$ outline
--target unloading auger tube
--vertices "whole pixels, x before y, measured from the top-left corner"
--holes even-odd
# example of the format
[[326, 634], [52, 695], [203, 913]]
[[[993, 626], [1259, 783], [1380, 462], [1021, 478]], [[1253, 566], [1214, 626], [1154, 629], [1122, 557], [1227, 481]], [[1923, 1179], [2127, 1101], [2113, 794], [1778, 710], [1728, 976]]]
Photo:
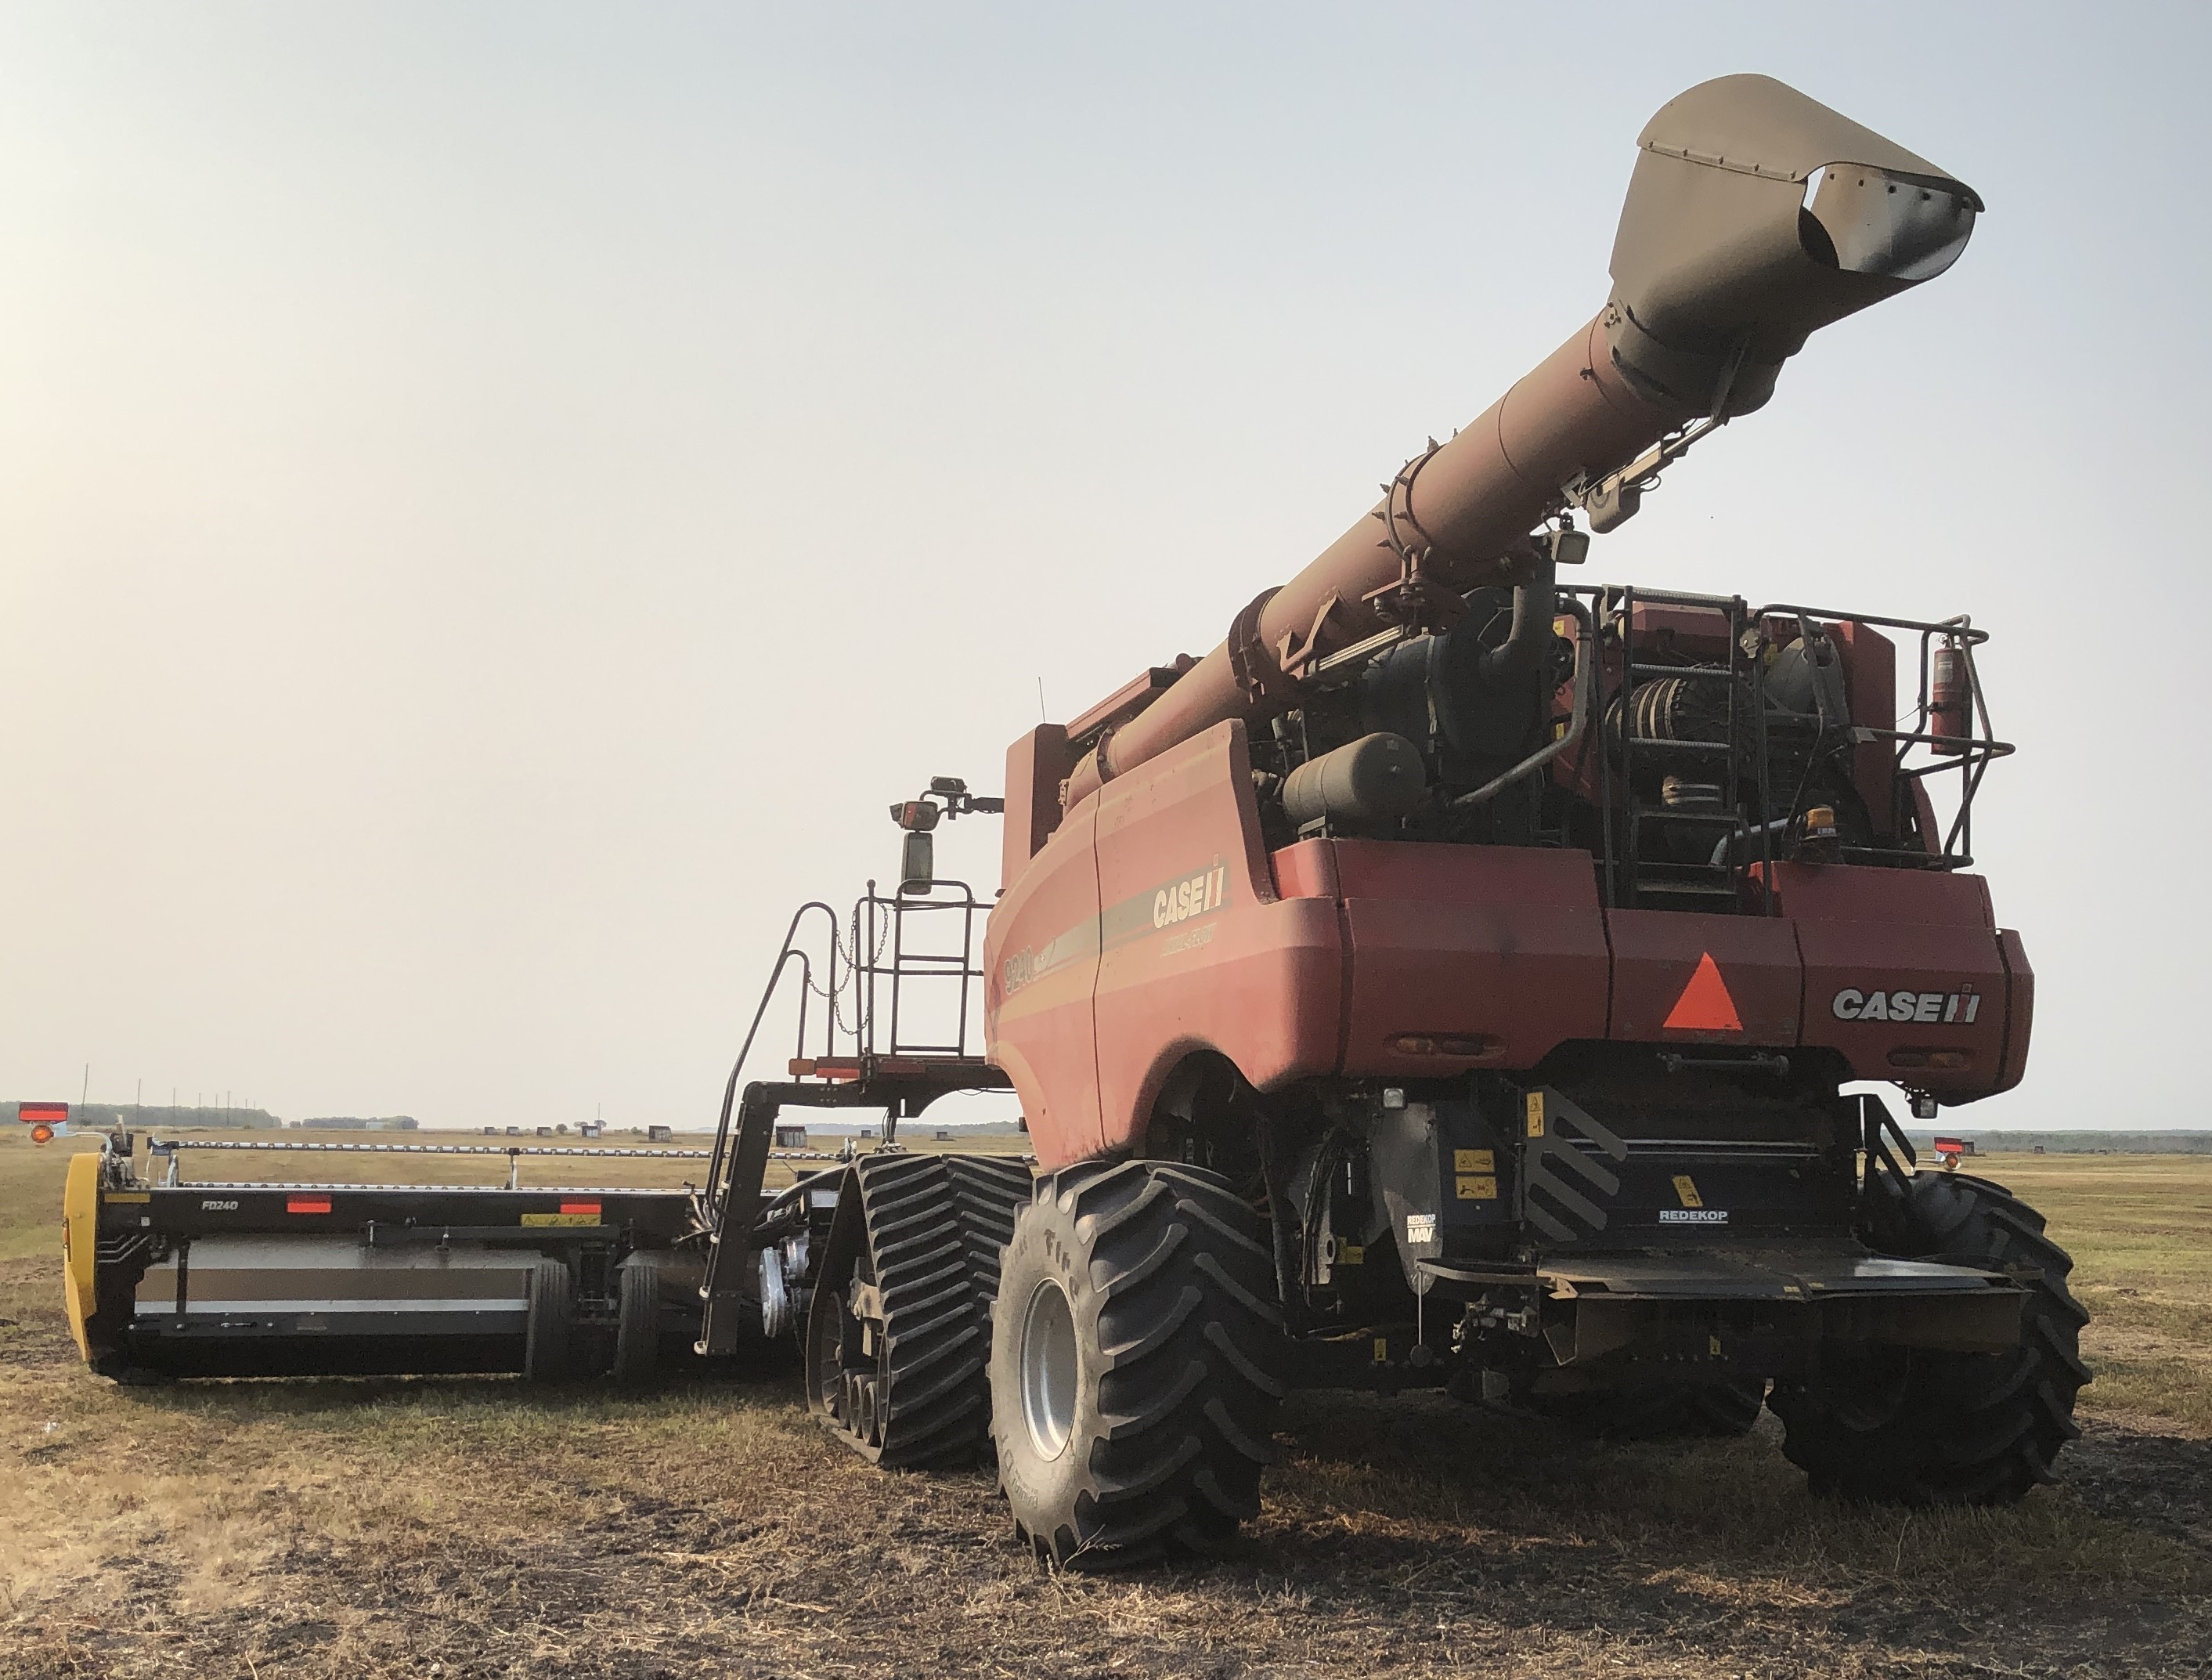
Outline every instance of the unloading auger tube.
[[1267, 717], [1322, 659], [1423, 612], [1434, 593], [1510, 581], [1536, 587], [1531, 572], [1559, 545], [1528, 541], [1541, 523], [1583, 511], [1600, 532], [1630, 516], [1654, 473], [1704, 431], [1765, 405], [1784, 364], [1814, 331], [1944, 272], [1966, 247], [1982, 200], [1943, 169], [1778, 81], [1741, 74], [1702, 83], [1668, 103], [1644, 130], [1611, 259], [1612, 293], [1601, 312], [1455, 436], [1407, 462], [1376, 508], [1285, 586], [1263, 594], [1235, 619], [1229, 636], [1137, 716], [1111, 732], [1074, 768], [1063, 797], [1068, 810], [1109, 780], [1224, 721]]

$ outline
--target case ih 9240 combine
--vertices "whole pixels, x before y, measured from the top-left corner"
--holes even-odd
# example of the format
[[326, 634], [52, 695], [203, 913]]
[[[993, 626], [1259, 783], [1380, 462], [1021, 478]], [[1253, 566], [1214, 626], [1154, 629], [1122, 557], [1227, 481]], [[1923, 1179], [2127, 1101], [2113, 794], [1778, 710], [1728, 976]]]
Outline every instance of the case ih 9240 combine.
[[[1376, 508], [1296, 578], [1237, 612], [1220, 648], [1146, 673], [1069, 724], [1035, 728], [1009, 754], [1003, 891], [992, 906], [932, 876], [927, 835], [941, 816], [994, 807], [951, 780], [894, 810], [909, 837], [902, 887], [864, 899], [842, 938], [823, 906], [801, 910], [774, 976], [829, 994], [785, 1082], [731, 1083], [702, 1188], [623, 1205], [586, 1191], [559, 1226], [552, 1191], [314, 1191], [307, 1227], [275, 1191], [143, 1184], [119, 1154], [81, 1173], [70, 1230], [88, 1353], [118, 1372], [312, 1366], [334, 1343], [287, 1314], [308, 1272], [450, 1331], [456, 1364], [646, 1367], [664, 1329], [717, 1354], [803, 1326], [809, 1405], [884, 1464], [966, 1462], [989, 1446], [1021, 1531], [1055, 1559], [1110, 1560], [1220, 1540], [1255, 1510], [1279, 1400], [1290, 1385], [1425, 1385], [1620, 1433], [1743, 1431], [1767, 1403], [1816, 1488], [1902, 1502], [2010, 1500], [2051, 1476], [2083, 1381], [2066, 1259], [2032, 1211], [1990, 1183], [1923, 1173], [1881, 1099], [1842, 1093], [1850, 1081], [1893, 1082], [1923, 1116], [2013, 1087], [2027, 1056], [2033, 976], [1968, 863], [1973, 794], [1996, 757], [1969, 626], [1559, 580], [1700, 438], [1761, 406], [1808, 333], [1943, 272], [1966, 246], [1979, 200], [1937, 167], [1770, 79], [1738, 76], [1698, 86], [1662, 109], [1643, 135], [1601, 312], [1470, 426], [1407, 462]], [[762, 1190], [775, 1116], [791, 1105], [883, 1108], [890, 1129], [948, 1090], [1012, 1087], [1025, 1114], [1037, 1172], [1009, 1160], [886, 1149]], [[263, 1311], [192, 1309], [208, 1261], [232, 1293], [261, 1266]], [[916, 1043], [914, 988], [957, 989], [947, 1041]], [[798, 938], [817, 912], [830, 934], [821, 965]], [[985, 1043], [968, 1042], [969, 988], [980, 989]], [[473, 1310], [451, 1280], [492, 1276]]]

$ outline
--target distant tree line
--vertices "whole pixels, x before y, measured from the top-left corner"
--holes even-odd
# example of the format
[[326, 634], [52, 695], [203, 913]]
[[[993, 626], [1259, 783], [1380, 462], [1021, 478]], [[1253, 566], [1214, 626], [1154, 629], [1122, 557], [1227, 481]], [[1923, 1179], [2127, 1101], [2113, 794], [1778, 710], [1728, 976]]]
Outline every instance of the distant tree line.
[[[71, 1103], [70, 1106], [71, 1125], [88, 1129], [109, 1129], [118, 1126], [137, 1129], [276, 1129], [283, 1124], [278, 1117], [263, 1109], [214, 1105], [170, 1105]], [[17, 1112], [18, 1102], [9, 1099], [0, 1103], [0, 1122], [12, 1122]]]
[[1979, 1130], [1910, 1128], [1908, 1134], [1917, 1147], [1927, 1151], [1937, 1135], [1972, 1141], [1978, 1154], [2042, 1151], [2053, 1153], [2212, 1153], [2212, 1130], [2132, 1131], [2075, 1130]]

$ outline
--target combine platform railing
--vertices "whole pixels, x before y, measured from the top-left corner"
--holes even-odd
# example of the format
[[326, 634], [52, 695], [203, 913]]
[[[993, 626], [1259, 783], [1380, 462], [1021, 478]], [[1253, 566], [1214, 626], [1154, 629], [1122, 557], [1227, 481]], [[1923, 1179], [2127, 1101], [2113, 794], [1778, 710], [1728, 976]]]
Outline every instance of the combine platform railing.
[[[699, 1353], [723, 1354], [736, 1346], [757, 1221], [772, 1203], [764, 1182], [776, 1117], [785, 1107], [882, 1109], [884, 1146], [895, 1143], [897, 1125], [950, 1091], [1010, 1089], [1010, 1081], [981, 1056], [981, 920], [991, 910], [964, 881], [908, 881], [887, 897], [872, 880], [842, 923], [827, 904], [811, 900], [794, 912], [726, 1084], [704, 1186], [695, 1200], [695, 1221], [708, 1245]], [[798, 985], [793, 1048], [785, 1080], [744, 1081], [765, 1023], [795, 970]]]

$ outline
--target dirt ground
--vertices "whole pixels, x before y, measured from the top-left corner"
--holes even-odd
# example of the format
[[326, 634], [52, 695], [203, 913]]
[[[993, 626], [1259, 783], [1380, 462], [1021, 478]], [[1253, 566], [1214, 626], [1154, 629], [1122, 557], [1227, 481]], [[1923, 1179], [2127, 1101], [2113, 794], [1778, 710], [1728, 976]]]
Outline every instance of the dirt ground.
[[2049, 1208], [2101, 1318], [2088, 1342], [2099, 1374], [2061, 1482], [2009, 1511], [1917, 1514], [1813, 1501], [1780, 1455], [1771, 1419], [1741, 1443], [1595, 1448], [1537, 1423], [1426, 1397], [1297, 1397], [1288, 1411], [1262, 1516], [1233, 1554], [1211, 1567], [1098, 1578], [1050, 1573], [1015, 1547], [989, 1477], [876, 1473], [803, 1418], [789, 1371], [629, 1397], [588, 1387], [547, 1393], [506, 1379], [220, 1383], [123, 1391], [84, 1373], [59, 1322], [56, 1262], [7, 1195], [17, 1163], [0, 1155], [0, 1675], [578, 1677], [1057, 1675], [2212, 1675], [2212, 1164], [2163, 1158], [2005, 1158], [1983, 1168]]

